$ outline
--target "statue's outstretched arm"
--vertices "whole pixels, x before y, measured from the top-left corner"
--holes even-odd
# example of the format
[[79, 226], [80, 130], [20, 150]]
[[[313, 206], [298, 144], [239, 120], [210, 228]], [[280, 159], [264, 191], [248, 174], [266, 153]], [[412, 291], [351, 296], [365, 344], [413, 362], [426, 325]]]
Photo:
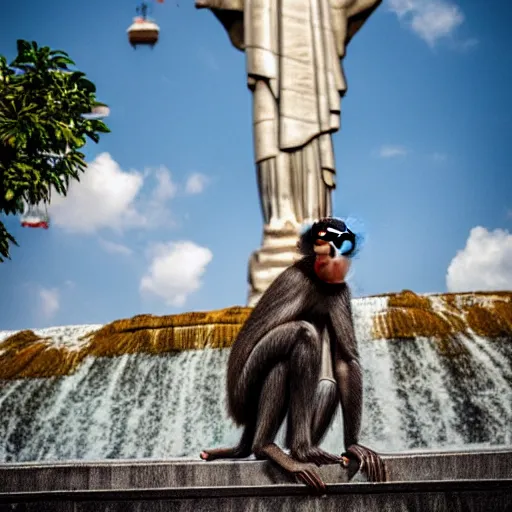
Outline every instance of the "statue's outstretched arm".
[[356, 0], [349, 8], [347, 12], [347, 33], [345, 43], [345, 47], [376, 9], [382, 2], [382, 0]]
[[234, 47], [242, 51], [244, 50], [244, 21], [243, 16], [244, 0], [196, 0], [195, 3], [196, 8], [206, 8], [211, 10], [224, 27]]

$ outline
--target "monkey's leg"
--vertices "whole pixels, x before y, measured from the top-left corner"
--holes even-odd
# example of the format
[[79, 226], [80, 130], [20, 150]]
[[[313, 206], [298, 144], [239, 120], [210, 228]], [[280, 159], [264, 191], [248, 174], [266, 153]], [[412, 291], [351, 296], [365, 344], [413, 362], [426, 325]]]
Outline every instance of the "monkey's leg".
[[238, 445], [234, 447], [203, 450], [200, 455], [201, 459], [208, 461], [212, 461], [218, 459], [229, 459], [248, 458], [252, 453], [252, 444], [254, 438], [256, 419], [245, 426], [241, 439]]
[[[252, 447], [256, 430], [257, 421], [262, 422], [267, 421], [267, 416], [271, 413], [263, 409], [259, 406], [245, 426], [242, 437], [238, 446], [229, 448], [222, 448], [205, 450], [201, 452], [200, 457], [204, 460], [210, 461], [223, 458], [245, 458], [250, 456], [253, 451]], [[280, 373], [285, 372], [286, 368], [282, 362], [274, 365], [263, 384], [263, 388], [270, 388], [274, 387], [274, 396], [279, 398], [279, 402], [275, 401], [274, 406], [280, 411], [280, 416], [269, 418], [269, 422], [276, 421], [280, 418], [279, 423], [275, 429], [273, 440], [286, 414], [287, 399], [285, 399], [287, 388], [281, 381], [286, 383], [286, 377], [279, 378]], [[253, 363], [249, 369], [252, 370], [252, 365], [257, 370], [260, 363], [259, 359], [264, 355], [266, 346], [263, 342], [263, 348], [261, 356], [258, 351], [252, 359]], [[266, 375], [265, 371], [262, 365], [260, 367], [260, 373]], [[247, 373], [247, 380], [251, 380], [251, 374]], [[273, 422], [268, 424], [272, 426]], [[288, 349], [290, 345], [288, 341]], [[282, 407], [278, 405], [282, 403]]]
[[[326, 452], [315, 446], [312, 438], [313, 414], [316, 407], [315, 399], [319, 380], [321, 364], [321, 347], [316, 331], [310, 330], [302, 335], [302, 343], [297, 343], [294, 348], [289, 360], [290, 388], [290, 406], [288, 422], [289, 444], [292, 457], [302, 462], [312, 462], [319, 465], [339, 461]], [[317, 336], [312, 336], [313, 331]], [[319, 417], [323, 418], [323, 414]]]
[[330, 380], [322, 379], [318, 384], [316, 392], [315, 403], [315, 409], [313, 414], [312, 429], [312, 443], [321, 453], [324, 459], [324, 464], [329, 464], [338, 463], [342, 460], [341, 456], [328, 453], [318, 447], [324, 437], [334, 418], [339, 402], [339, 396], [336, 383]]
[[289, 421], [293, 424], [293, 434], [290, 445], [293, 457], [303, 462], [325, 463], [324, 455], [318, 450], [313, 449], [311, 441], [311, 427], [313, 404], [321, 367], [321, 346], [319, 334], [313, 325], [305, 321], [293, 321], [279, 326], [267, 333], [257, 344], [248, 358], [232, 392], [232, 400], [238, 407], [251, 408], [253, 403], [258, 403], [266, 378], [279, 362], [285, 362], [288, 369], [290, 398], [289, 403]]
[[[314, 408], [311, 429], [311, 440], [312, 444], [311, 455], [309, 460], [319, 465], [340, 463], [342, 460], [342, 456], [331, 454], [318, 447], [331, 423], [333, 419], [339, 403], [339, 397], [336, 383], [330, 380], [322, 379], [318, 384], [314, 401]], [[294, 425], [289, 421], [287, 435], [287, 445], [290, 446], [294, 433]]]
[[[272, 380], [269, 376], [281, 365], [277, 361], [286, 357], [292, 348], [298, 333], [305, 328], [306, 322], [290, 322], [274, 329], [261, 340], [250, 356], [239, 379], [236, 392], [242, 399], [245, 407], [250, 409], [258, 399], [259, 388], [263, 385], [268, 385]], [[223, 458], [245, 458], [251, 456], [257, 421], [258, 409], [256, 408], [247, 422], [239, 445], [235, 447], [203, 450], [199, 456], [204, 460], [210, 461]], [[284, 394], [287, 390], [281, 390], [280, 395]], [[267, 380], [262, 381], [268, 374]]]
[[[257, 401], [265, 379], [272, 370], [279, 362], [288, 361], [292, 358], [297, 345], [304, 346], [307, 353], [311, 353], [312, 360], [308, 362], [308, 366], [312, 366], [312, 372], [319, 373], [319, 360], [321, 347], [318, 333], [312, 324], [305, 321], [292, 321], [280, 325], [269, 332], [259, 340], [247, 359], [242, 371], [236, 380], [236, 384], [233, 390], [233, 399], [240, 407], [249, 408]], [[310, 392], [313, 399], [316, 384]]]
[[286, 471], [294, 475], [303, 482], [317, 490], [324, 490], [325, 486], [314, 465], [302, 463], [293, 459], [286, 454], [273, 442], [286, 414], [288, 398], [288, 386], [287, 379], [288, 369], [285, 363], [278, 363], [269, 374], [262, 388], [258, 408], [258, 418], [253, 450], [258, 458], [269, 458]]
[[262, 446], [273, 442], [285, 417], [289, 399], [288, 392], [287, 379], [288, 371], [286, 363], [282, 362], [275, 365], [266, 378], [262, 388], [258, 404], [257, 420], [253, 445], [253, 450], [256, 456], [258, 456], [258, 449]]

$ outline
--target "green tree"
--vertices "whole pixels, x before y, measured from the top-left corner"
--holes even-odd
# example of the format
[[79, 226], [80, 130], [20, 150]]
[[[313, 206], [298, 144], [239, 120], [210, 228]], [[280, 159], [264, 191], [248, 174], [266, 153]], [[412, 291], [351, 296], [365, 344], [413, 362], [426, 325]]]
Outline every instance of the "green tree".
[[[97, 143], [100, 139], [100, 134], [111, 131], [102, 121], [86, 115], [105, 105], [97, 101], [95, 85], [87, 79], [84, 73], [68, 68], [75, 65], [66, 52], [38, 46], [36, 42], [17, 40], [17, 57], [9, 64], [4, 56], [0, 55], [0, 215], [15, 215], [23, 212], [24, 201], [30, 205], [36, 205], [42, 202], [50, 203], [52, 189], [60, 195], [66, 195], [71, 180], [79, 181], [81, 172], [86, 170], [85, 156], [81, 151], [88, 138]], [[9, 244], [17, 244], [0, 219], [0, 262], [9, 257]]]

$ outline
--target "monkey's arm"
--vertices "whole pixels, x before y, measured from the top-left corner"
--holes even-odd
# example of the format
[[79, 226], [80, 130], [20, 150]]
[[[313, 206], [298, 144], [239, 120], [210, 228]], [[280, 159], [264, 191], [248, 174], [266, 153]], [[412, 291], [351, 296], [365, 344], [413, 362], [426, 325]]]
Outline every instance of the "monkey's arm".
[[[363, 398], [363, 391], [362, 372], [359, 361], [359, 356], [353, 321], [350, 292], [347, 285], [336, 306], [331, 313], [331, 320], [333, 329], [334, 345], [334, 372], [339, 391], [343, 415], [345, 455], [349, 463], [349, 478], [351, 479], [358, 470], [364, 471], [370, 481], [386, 481], [386, 469], [383, 462], [378, 454], [366, 447], [359, 444], [359, 437], [361, 425]], [[350, 460], [358, 463], [350, 465]]]

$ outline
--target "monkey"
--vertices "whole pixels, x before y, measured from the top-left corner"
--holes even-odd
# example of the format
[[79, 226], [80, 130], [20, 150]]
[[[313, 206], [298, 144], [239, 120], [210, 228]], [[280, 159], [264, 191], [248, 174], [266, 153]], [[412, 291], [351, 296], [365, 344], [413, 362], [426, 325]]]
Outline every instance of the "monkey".
[[[350, 266], [350, 258], [356, 248], [356, 236], [340, 218], [326, 217], [317, 221], [300, 236], [297, 246], [301, 258], [282, 272], [271, 284], [259, 300], [239, 332], [231, 348], [227, 370], [227, 398], [229, 414], [237, 425], [245, 427], [239, 443], [236, 447], [203, 450], [199, 456], [204, 460], [247, 458], [253, 454], [259, 459], [269, 459], [303, 483], [318, 491], [324, 491], [325, 485], [316, 468], [321, 465], [339, 463], [347, 468], [350, 480], [358, 470], [364, 471], [370, 481], [386, 481], [386, 468], [380, 456], [358, 442], [362, 412], [362, 375], [352, 315], [350, 290], [345, 278]], [[342, 408], [345, 452], [340, 456], [327, 453], [318, 446], [329, 428], [340, 404]], [[286, 442], [289, 455], [274, 443], [275, 438], [287, 415]]]

